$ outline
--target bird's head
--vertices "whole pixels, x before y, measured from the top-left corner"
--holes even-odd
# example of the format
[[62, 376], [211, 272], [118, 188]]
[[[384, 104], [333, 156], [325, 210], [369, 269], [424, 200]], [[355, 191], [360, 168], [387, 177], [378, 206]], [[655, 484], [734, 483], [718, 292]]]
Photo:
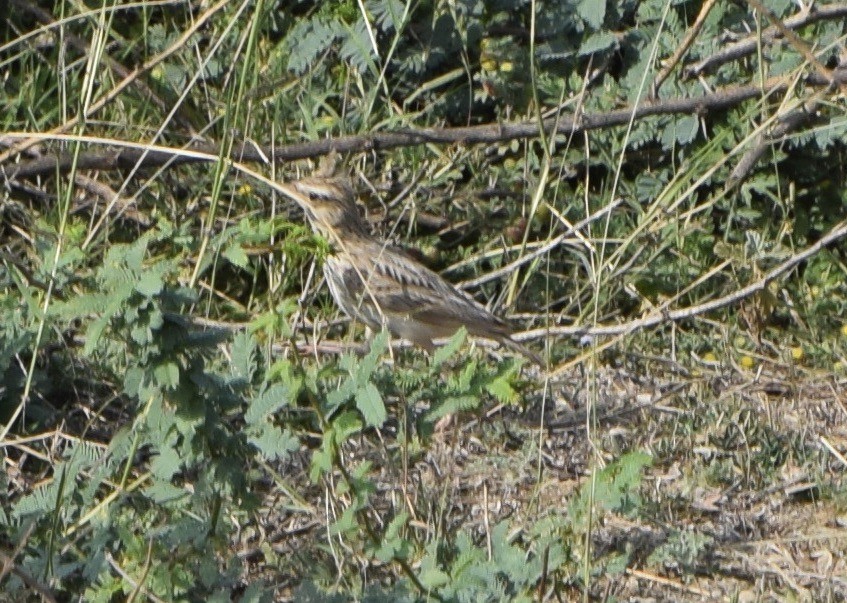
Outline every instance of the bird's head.
[[344, 177], [334, 177], [332, 178], [306, 178], [293, 182], [294, 188], [304, 197], [299, 203], [303, 208], [314, 230], [325, 236], [341, 234], [351, 231], [360, 231], [366, 229], [355, 205], [355, 195], [349, 179]]

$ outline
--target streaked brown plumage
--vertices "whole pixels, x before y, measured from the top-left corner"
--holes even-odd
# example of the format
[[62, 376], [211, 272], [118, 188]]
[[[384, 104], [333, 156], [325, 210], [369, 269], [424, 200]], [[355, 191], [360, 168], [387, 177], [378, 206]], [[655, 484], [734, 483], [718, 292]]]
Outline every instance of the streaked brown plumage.
[[512, 330], [507, 323], [494, 315], [480, 304], [455, 288], [435, 273], [397, 249], [379, 241], [370, 234], [355, 205], [355, 194], [348, 179], [341, 177], [303, 179], [292, 183], [303, 198], [299, 200], [313, 229], [327, 239], [334, 246], [334, 252], [325, 260], [324, 271], [332, 296], [346, 314], [377, 331], [384, 324], [392, 334], [408, 340], [431, 352], [434, 348], [433, 339], [450, 337], [463, 325], [471, 335], [495, 340], [540, 364], [544, 364], [539, 357], [511, 338]]

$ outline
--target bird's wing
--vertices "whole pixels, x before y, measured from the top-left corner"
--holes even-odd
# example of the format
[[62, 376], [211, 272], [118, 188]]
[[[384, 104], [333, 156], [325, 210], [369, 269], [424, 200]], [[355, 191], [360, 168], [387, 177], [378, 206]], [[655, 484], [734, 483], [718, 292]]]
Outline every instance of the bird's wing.
[[386, 248], [373, 260], [375, 274], [369, 280], [368, 285], [380, 301], [381, 309], [384, 313], [406, 315], [415, 320], [431, 325], [438, 331], [437, 336], [444, 332], [451, 333], [464, 325], [471, 334], [497, 338], [508, 336], [511, 332], [509, 326], [477, 302], [448, 283], [439, 275], [394, 249]]

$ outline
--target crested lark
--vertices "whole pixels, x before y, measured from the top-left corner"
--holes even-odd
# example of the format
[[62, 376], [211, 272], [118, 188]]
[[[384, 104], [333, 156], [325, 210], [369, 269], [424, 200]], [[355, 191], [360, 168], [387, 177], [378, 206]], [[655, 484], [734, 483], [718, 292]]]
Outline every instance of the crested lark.
[[299, 193], [298, 203], [302, 206], [313, 229], [329, 241], [335, 251], [325, 259], [324, 272], [333, 298], [346, 314], [375, 330], [385, 325], [391, 333], [429, 351], [434, 349], [433, 339], [450, 337], [463, 325], [471, 335], [494, 340], [522, 354], [543, 367], [541, 358], [511, 338], [512, 330], [507, 323], [400, 250], [378, 240], [371, 235], [355, 204], [355, 195], [349, 180], [343, 177], [304, 178], [292, 184]]

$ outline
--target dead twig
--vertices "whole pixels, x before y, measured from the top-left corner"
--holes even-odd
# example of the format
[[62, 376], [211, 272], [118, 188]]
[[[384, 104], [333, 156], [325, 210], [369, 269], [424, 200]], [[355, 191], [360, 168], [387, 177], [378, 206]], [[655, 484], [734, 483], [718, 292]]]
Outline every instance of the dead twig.
[[[206, 24], [214, 14], [222, 10], [230, 3], [226, 0], [221, 0], [204, 11], [170, 46], [137, 68], [130, 72], [108, 92], [90, 106], [84, 116], [77, 116], [50, 130], [47, 134], [60, 134], [68, 131], [80, 123], [82, 117], [89, 118], [120, 95], [128, 87], [135, 84], [140, 77], [165, 61], [188, 43], [192, 36]], [[21, 152], [31, 145], [43, 139], [39, 137], [22, 137], [25, 138], [16, 145], [0, 154], [0, 173], [6, 174], [10, 173], [3, 166], [10, 158]], [[70, 153], [62, 156], [62, 162], [55, 158], [44, 158], [48, 164], [57, 167], [61, 166], [60, 171], [64, 174], [73, 167], [73, 157]], [[50, 173], [49, 169], [45, 172], [39, 172], [39, 176]], [[114, 157], [114, 152], [109, 155]]]
[[[752, 55], [756, 50], [760, 42], [769, 43], [779, 38], [783, 31], [773, 26], [764, 30], [760, 37], [754, 34], [742, 40], [731, 45], [709, 57], [687, 67], [684, 72], [686, 77], [693, 78], [714, 70], [720, 65]], [[781, 22], [786, 30], [795, 30], [819, 21], [832, 20], [847, 17], [847, 4], [835, 4], [826, 6], [817, 6], [802, 11], [796, 15]]]
[[732, 305], [763, 290], [768, 284], [819, 252], [825, 247], [847, 236], [847, 220], [842, 220], [819, 240], [802, 251], [793, 255], [775, 267], [758, 280], [732, 293], [708, 302], [691, 307], [670, 311], [666, 305], [660, 306], [656, 311], [645, 317], [625, 323], [615, 325], [552, 327], [546, 327], [515, 334], [513, 338], [520, 342], [552, 336], [581, 336], [585, 337], [614, 336], [628, 334], [663, 323], [676, 322], [705, 314], [712, 311]]
[[665, 62], [661, 70], [654, 80], [651, 92], [651, 98], [657, 98], [659, 89], [663, 83], [678, 64], [686, 53], [701, 30], [709, 13], [718, 0], [708, 0], [701, 5], [701, 9], [694, 23], [688, 31], [685, 37], [670, 59]]
[[[110, 56], [104, 56], [103, 62], [120, 79], [129, 79], [134, 87], [139, 90], [146, 99], [150, 101], [163, 111], [169, 111], [171, 107], [166, 100], [161, 98], [139, 77], [130, 77], [132, 72]], [[10, 0], [10, 4], [16, 9], [30, 14], [41, 23], [49, 28], [56, 25], [56, 21], [50, 13], [29, 0]], [[87, 56], [91, 51], [90, 45], [83, 39], [64, 30], [62, 37], [68, 44], [82, 54]], [[178, 114], [176, 116], [179, 125], [194, 133], [194, 130], [189, 120], [185, 117]]]
[[[709, 112], [725, 110], [748, 100], [787, 90], [791, 84], [786, 77], [769, 78], [763, 85], [734, 86], [698, 97], [645, 101], [637, 106], [604, 113], [584, 114], [577, 118], [552, 118], [544, 120], [541, 126], [535, 121], [450, 128], [410, 129], [334, 138], [274, 147], [258, 147], [250, 142], [234, 146], [229, 158], [238, 162], [279, 163], [325, 155], [331, 152], [348, 153], [430, 144], [495, 144], [518, 139], [536, 138], [543, 127], [547, 133], [565, 136], [627, 124], [631, 121], [659, 115], [690, 114], [702, 115]], [[111, 170], [160, 167], [168, 163], [172, 165], [216, 161], [220, 158], [220, 147], [215, 144], [194, 145], [185, 149], [126, 143], [120, 150], [106, 153], [81, 153], [76, 162], [70, 154], [50, 156], [19, 164], [2, 164], [11, 155], [12, 149], [0, 156], [0, 175], [7, 179], [25, 179], [68, 172], [74, 165], [79, 170]], [[832, 80], [811, 74], [806, 80], [807, 85], [825, 86], [847, 84], [847, 68], [834, 71]], [[15, 136], [9, 132], [7, 138]]]
[[809, 64], [825, 79], [832, 79], [833, 72], [822, 64], [809, 46], [801, 39], [774, 14], [770, 9], [766, 7], [758, 0], [746, 0], [746, 2], [763, 15], [770, 21], [772, 25]]

